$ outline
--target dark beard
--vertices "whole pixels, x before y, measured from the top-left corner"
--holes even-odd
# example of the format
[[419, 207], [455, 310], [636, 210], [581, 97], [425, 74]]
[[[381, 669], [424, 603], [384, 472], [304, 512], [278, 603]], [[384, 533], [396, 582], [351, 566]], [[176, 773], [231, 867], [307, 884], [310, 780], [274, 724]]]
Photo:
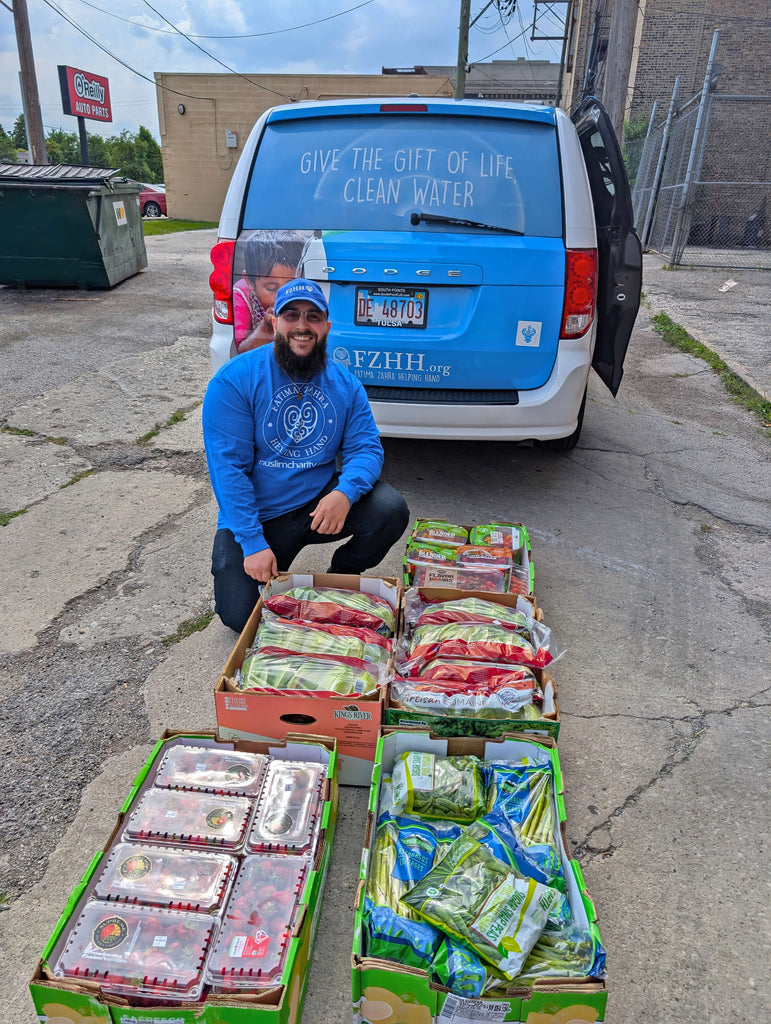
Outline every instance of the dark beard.
[[320, 339], [310, 353], [305, 356], [297, 356], [291, 349], [287, 336], [275, 329], [274, 333], [273, 346], [274, 356], [280, 368], [294, 380], [299, 379], [308, 380], [326, 367], [327, 357], [326, 338]]

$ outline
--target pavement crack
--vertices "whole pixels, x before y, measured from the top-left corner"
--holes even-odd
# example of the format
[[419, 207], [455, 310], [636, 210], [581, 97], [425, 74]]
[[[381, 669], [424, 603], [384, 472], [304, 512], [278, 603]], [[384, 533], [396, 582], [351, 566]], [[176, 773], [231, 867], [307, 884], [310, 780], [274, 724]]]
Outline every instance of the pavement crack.
[[688, 727], [688, 732], [679, 731], [675, 736], [673, 748], [669, 756], [651, 778], [638, 786], [600, 822], [591, 828], [582, 840], [574, 845], [573, 856], [581, 862], [582, 869], [598, 857], [606, 858], [613, 855], [619, 847], [613, 841], [610, 831], [614, 823], [628, 810], [636, 805], [647, 793], [661, 782], [673, 775], [678, 768], [690, 761], [704, 736], [710, 729], [710, 720], [716, 716], [729, 716], [737, 711], [767, 706], [763, 704], [751, 703], [769, 692], [770, 687], [765, 687], [732, 705], [718, 710], [701, 710], [698, 714], [679, 718], [675, 716], [649, 716], [617, 714], [606, 716], [596, 716], [576, 715], [572, 717], [591, 717], [634, 718], [647, 721], [665, 721]]

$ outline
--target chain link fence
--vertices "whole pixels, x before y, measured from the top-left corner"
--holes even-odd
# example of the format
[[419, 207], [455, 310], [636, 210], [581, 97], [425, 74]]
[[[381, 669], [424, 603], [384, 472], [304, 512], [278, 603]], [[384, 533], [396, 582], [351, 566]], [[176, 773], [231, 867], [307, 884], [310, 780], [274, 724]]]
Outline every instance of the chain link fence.
[[771, 202], [771, 148], [769, 144], [769, 126], [771, 119], [771, 96], [724, 95], [711, 90], [715, 82], [708, 75], [703, 91], [678, 106], [676, 82], [667, 118], [650, 127], [640, 157], [632, 193], [636, 226], [644, 246], [663, 255], [671, 266], [682, 265], [771, 269], [771, 226], [766, 215]]

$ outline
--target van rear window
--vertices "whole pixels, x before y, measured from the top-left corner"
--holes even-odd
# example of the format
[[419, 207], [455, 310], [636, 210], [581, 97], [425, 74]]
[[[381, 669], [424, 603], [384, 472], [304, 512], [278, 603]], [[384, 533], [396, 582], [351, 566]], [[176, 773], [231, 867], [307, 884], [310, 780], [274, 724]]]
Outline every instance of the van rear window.
[[[257, 150], [246, 199], [242, 228], [284, 229], [288, 227], [329, 230], [411, 230], [410, 217], [413, 212], [470, 220], [535, 236], [558, 237], [562, 235], [562, 209], [556, 134], [553, 125], [503, 119], [411, 114], [297, 119], [267, 124]], [[420, 222], [420, 231], [459, 231], [457, 226]]]

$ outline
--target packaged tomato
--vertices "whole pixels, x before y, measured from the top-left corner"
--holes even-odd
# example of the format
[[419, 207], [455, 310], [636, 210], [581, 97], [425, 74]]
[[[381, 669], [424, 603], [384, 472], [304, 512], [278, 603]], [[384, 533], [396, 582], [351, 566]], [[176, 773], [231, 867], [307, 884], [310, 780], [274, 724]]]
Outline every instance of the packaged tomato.
[[455, 563], [458, 549], [457, 547], [428, 543], [414, 543], [410, 542], [407, 547], [405, 557], [407, 568], [410, 573], [415, 571], [416, 566], [423, 565], [451, 565]]
[[469, 591], [493, 593], [505, 593], [507, 589], [507, 576], [499, 568], [482, 566], [473, 567], [461, 566], [455, 565], [416, 565], [413, 576], [413, 585], [417, 587], [445, 588]]
[[433, 544], [452, 546], [459, 546], [468, 543], [469, 537], [467, 529], [463, 526], [452, 524], [443, 520], [417, 519], [410, 540], [410, 544], [422, 544], [426, 542]]
[[243, 843], [253, 806], [249, 798], [228, 796], [197, 791], [186, 791], [152, 788], [146, 791], [129, 817], [122, 838], [126, 841], [138, 841], [214, 847], [236, 852]]
[[232, 751], [219, 748], [187, 745], [174, 745], [167, 750], [159, 765], [154, 782], [155, 786], [179, 789], [195, 789], [236, 795], [255, 796], [259, 793], [269, 758], [265, 754]]
[[500, 523], [491, 523], [474, 526], [470, 534], [470, 544], [488, 547], [504, 547], [510, 551], [515, 551], [522, 546], [523, 540], [519, 525]]
[[202, 995], [204, 962], [212, 940], [216, 919], [209, 915], [183, 912], [171, 909], [121, 905], [93, 900], [86, 903], [66, 936], [65, 943], [53, 969], [55, 977], [97, 982], [105, 992], [131, 998], [158, 1000], [171, 1003], [197, 1001]]
[[94, 893], [98, 899], [167, 907], [194, 912], [214, 913], [222, 907], [235, 875], [236, 861], [232, 856], [222, 853], [131, 843], [118, 843], [107, 853], [104, 867], [95, 884]]
[[325, 774], [325, 768], [317, 763], [273, 760], [268, 771], [263, 791], [246, 844], [247, 852], [276, 851], [302, 854], [313, 850], [318, 836], [323, 805], [322, 790]]
[[467, 566], [474, 567], [483, 566], [499, 568], [502, 572], [508, 571], [514, 563], [511, 550], [503, 546], [464, 545], [458, 549], [456, 562], [460, 566]]
[[241, 864], [233, 891], [226, 907], [222, 926], [207, 965], [206, 980], [216, 994], [257, 990], [279, 985], [310, 862], [308, 858], [285, 854], [264, 853], [246, 856]]

